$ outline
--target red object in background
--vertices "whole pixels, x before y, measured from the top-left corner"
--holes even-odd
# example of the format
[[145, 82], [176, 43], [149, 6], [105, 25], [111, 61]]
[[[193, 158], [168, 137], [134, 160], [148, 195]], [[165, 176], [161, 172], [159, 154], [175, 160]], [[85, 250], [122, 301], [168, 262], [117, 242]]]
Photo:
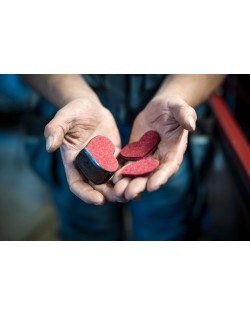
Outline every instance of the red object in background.
[[141, 139], [136, 142], [131, 143], [125, 146], [121, 151], [121, 155], [124, 159], [129, 160], [138, 160], [143, 158], [147, 156], [151, 153], [156, 149], [158, 144], [160, 141], [160, 137], [158, 133], [155, 131], [151, 130], [147, 132], [141, 137]]
[[210, 99], [210, 103], [220, 126], [234, 154], [240, 166], [249, 185], [250, 185], [250, 146], [246, 138], [237, 122], [229, 110], [224, 100], [221, 96], [214, 94]]

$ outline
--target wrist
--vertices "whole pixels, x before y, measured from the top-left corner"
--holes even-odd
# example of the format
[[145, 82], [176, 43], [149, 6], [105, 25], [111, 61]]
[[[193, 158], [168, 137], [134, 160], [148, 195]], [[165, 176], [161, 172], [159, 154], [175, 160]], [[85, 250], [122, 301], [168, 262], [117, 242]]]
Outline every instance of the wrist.
[[49, 99], [59, 108], [61, 108], [74, 101], [83, 101], [95, 104], [101, 105], [99, 98], [91, 88], [80, 75], [48, 75], [46, 84], [47, 86]]
[[189, 94], [182, 91], [176, 90], [172, 90], [165, 89], [167, 90], [162, 90], [157, 93], [154, 97], [153, 100], [161, 101], [165, 101], [165, 102], [169, 100], [173, 101], [174, 100], [180, 100], [185, 101], [188, 105], [192, 107], [196, 107], [198, 104]]
[[171, 75], [167, 77], [167, 78], [163, 83], [159, 90], [157, 92], [155, 96], [155, 98], [165, 100], [165, 101], [169, 99], [180, 99], [184, 101], [192, 107], [196, 107], [200, 102], [202, 99], [200, 95], [200, 91], [204, 88], [202, 87], [197, 85], [196, 81], [194, 82], [195, 77], [194, 79], [192, 76], [192, 81], [190, 77], [191, 76], [175, 75]]
[[89, 95], [88, 93], [85, 94], [81, 92], [81, 94], [73, 95], [68, 96], [70, 97], [65, 97], [65, 98], [61, 100], [60, 104], [57, 105], [59, 106], [57, 107], [62, 108], [69, 104], [74, 104], [77, 106], [84, 107], [88, 107], [100, 109], [104, 107], [103, 106], [97, 96], [93, 95]]
[[[189, 105], [189, 103], [181, 94], [177, 94], [159, 93], [159, 94], [157, 93], [150, 102], [150, 103], [157, 104], [180, 104], [184, 102]], [[189, 106], [193, 107], [192, 105]]]

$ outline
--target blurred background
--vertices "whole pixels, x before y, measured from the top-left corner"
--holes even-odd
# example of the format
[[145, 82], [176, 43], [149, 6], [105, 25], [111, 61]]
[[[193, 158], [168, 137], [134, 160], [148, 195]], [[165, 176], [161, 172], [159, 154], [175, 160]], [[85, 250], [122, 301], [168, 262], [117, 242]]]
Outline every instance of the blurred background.
[[[192, 168], [193, 181], [192, 188], [195, 192], [195, 198], [193, 215], [190, 224], [190, 240], [250, 240], [250, 150], [249, 146], [250, 136], [250, 75], [229, 75], [223, 86], [211, 97], [209, 101], [198, 109], [198, 123], [196, 132], [191, 135], [188, 149], [193, 157], [201, 156], [205, 158], [199, 159], [193, 158]], [[27, 147], [39, 140], [43, 132], [44, 124], [37, 112], [40, 97], [30, 88], [25, 84], [19, 76], [12, 75], [0, 75], [0, 240], [60, 240], [59, 225], [54, 205], [48, 187], [32, 169], [26, 153]], [[124, 215], [126, 224], [125, 233], [125, 240], [130, 238], [130, 221], [128, 205], [124, 210]]]

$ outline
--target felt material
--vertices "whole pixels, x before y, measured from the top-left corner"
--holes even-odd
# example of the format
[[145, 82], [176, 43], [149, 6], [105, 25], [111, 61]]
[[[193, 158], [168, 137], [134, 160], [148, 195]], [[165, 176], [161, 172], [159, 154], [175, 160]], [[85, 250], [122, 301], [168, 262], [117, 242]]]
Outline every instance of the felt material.
[[144, 176], [148, 175], [157, 169], [159, 165], [159, 161], [151, 158], [152, 157], [148, 157], [143, 159], [142, 159], [132, 163], [124, 167], [125, 168], [121, 171], [121, 175], [128, 177], [134, 178], [135, 177]]
[[122, 149], [120, 154], [124, 159], [129, 160], [139, 160], [147, 156], [153, 152], [157, 147], [158, 143], [160, 142], [160, 138], [159, 134], [155, 131], [152, 130], [147, 132], [143, 135], [139, 141], [131, 143], [127, 145]]
[[115, 148], [112, 142], [107, 138], [103, 136], [97, 136], [92, 139], [84, 149], [80, 151], [80, 152], [77, 156], [75, 161], [77, 166], [88, 180], [92, 181], [95, 185], [106, 183], [118, 168], [118, 161], [113, 155], [115, 151]]
[[101, 167], [107, 171], [113, 172], [117, 170], [118, 166], [118, 162], [116, 158], [113, 155], [115, 151], [115, 148], [113, 143], [107, 138], [103, 136], [96, 136], [90, 141], [86, 147], [86, 148], [93, 158]]

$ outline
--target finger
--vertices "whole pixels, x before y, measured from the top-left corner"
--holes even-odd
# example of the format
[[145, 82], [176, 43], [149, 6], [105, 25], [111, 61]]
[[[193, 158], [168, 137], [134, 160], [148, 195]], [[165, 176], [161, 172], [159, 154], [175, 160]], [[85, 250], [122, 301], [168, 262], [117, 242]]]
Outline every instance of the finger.
[[134, 162], [135, 161], [131, 161], [126, 163], [125, 163], [123, 167], [122, 167], [118, 170], [117, 170], [113, 176], [112, 181], [115, 185], [118, 181], [122, 180], [123, 176], [122, 177], [121, 172], [124, 168], [126, 166]]
[[131, 180], [126, 189], [125, 193], [125, 197], [127, 200], [131, 200], [135, 199], [144, 191], [145, 191], [148, 179], [148, 177], [138, 177], [132, 180]]
[[105, 200], [105, 198], [101, 193], [97, 191], [93, 188], [87, 183], [82, 180], [79, 180], [70, 184], [69, 185], [71, 192], [75, 194], [78, 197], [85, 202], [89, 204], [100, 205], [104, 204]]
[[63, 111], [58, 111], [54, 118], [47, 124], [44, 131], [44, 135], [46, 139], [46, 148], [48, 152], [53, 152], [60, 147], [62, 143], [65, 136], [69, 130], [70, 128], [70, 119], [69, 115], [65, 115]]
[[115, 156], [117, 159], [121, 150], [121, 147], [119, 146], [115, 146], [114, 158]]
[[122, 180], [123, 176], [121, 175], [119, 169], [113, 176], [112, 180], [113, 184], [117, 185], [115, 184]]
[[180, 166], [182, 162], [183, 157], [176, 157], [176, 153], [170, 153], [164, 162], [161, 162], [161, 164], [157, 171], [154, 172], [148, 180], [147, 185], [147, 190], [150, 192], [157, 190], [164, 184], [168, 181], [168, 179], [172, 176], [178, 171]]
[[94, 185], [93, 187], [98, 191], [104, 195], [107, 201], [112, 202], [126, 203], [128, 201], [122, 196], [124, 195], [117, 195], [114, 191], [114, 187], [112, 184], [108, 183], [107, 184], [99, 185]]
[[133, 200], [137, 201], [141, 199], [142, 195], [143, 194], [140, 194], [136, 196]]
[[[183, 130], [182, 134], [176, 144], [175, 149], [169, 152], [167, 152], [165, 156], [161, 157], [160, 161], [160, 165], [158, 169], [151, 175], [147, 183], [147, 190], [150, 192], [157, 190], [164, 184], [166, 183], [169, 178], [177, 172], [182, 162], [185, 151], [186, 151], [188, 138], [188, 132], [187, 130]], [[155, 154], [158, 154], [157, 150]]]
[[196, 127], [196, 123], [197, 117], [195, 110], [190, 106], [183, 100], [182, 99], [178, 99], [178, 103], [174, 102], [176, 103], [170, 105], [170, 110], [171, 108], [174, 117], [179, 123], [183, 128], [189, 131], [194, 131]]
[[123, 178], [116, 183], [114, 187], [114, 191], [113, 192], [117, 199], [122, 198], [127, 201], [124, 195], [126, 189], [131, 180], [131, 179], [126, 177], [124, 178]]

